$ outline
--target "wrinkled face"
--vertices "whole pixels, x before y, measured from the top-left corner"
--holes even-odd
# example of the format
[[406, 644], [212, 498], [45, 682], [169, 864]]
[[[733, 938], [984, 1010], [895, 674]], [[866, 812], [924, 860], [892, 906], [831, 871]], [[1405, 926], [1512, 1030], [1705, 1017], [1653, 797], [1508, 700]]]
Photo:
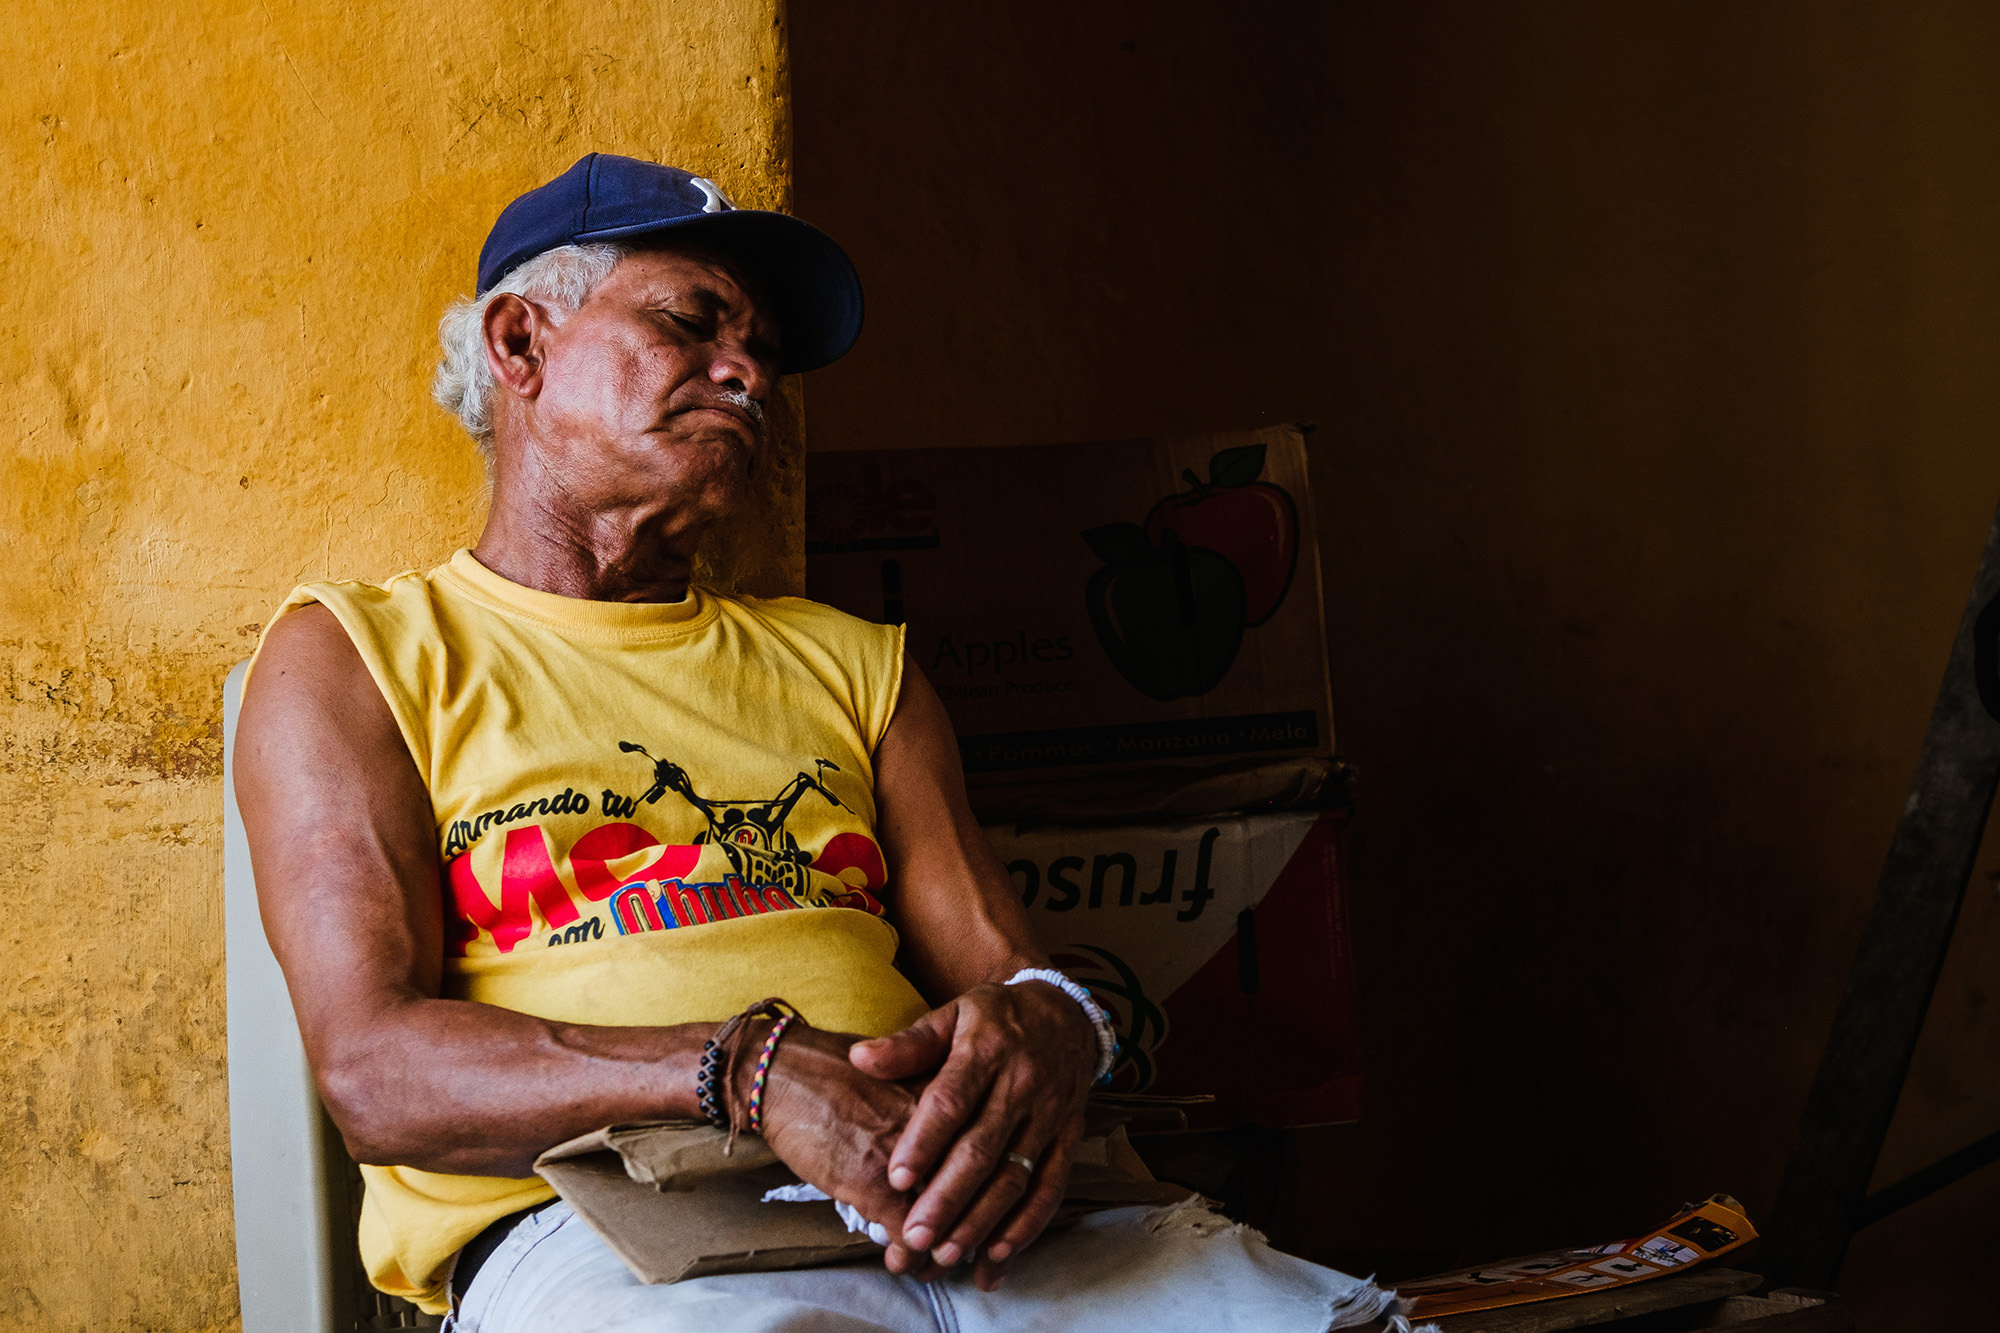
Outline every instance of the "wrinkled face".
[[540, 386], [527, 407], [526, 423], [541, 467], [572, 503], [608, 509], [668, 504], [690, 522], [702, 522], [726, 512], [742, 495], [763, 444], [763, 410], [778, 380], [777, 331], [745, 274], [719, 254], [693, 247], [641, 250], [627, 256], [562, 325], [543, 328]]

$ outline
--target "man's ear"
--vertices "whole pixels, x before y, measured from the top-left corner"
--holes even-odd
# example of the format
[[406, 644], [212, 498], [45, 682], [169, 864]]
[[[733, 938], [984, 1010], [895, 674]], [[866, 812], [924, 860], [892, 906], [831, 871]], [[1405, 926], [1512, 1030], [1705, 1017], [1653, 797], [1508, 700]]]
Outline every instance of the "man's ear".
[[517, 398], [531, 399], [538, 395], [542, 381], [544, 335], [551, 326], [544, 308], [518, 295], [505, 292], [488, 302], [483, 313], [482, 329], [489, 368], [498, 384]]

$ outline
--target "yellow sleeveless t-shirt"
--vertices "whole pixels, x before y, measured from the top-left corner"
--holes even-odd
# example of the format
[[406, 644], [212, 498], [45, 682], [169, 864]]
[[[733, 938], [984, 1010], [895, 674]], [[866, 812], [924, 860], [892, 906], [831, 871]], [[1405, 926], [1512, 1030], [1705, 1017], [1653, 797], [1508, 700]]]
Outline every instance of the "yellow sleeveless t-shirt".
[[[818, 1026], [873, 1035], [894, 1031], [925, 1011], [925, 1001], [892, 965], [897, 935], [883, 917], [888, 874], [876, 836], [872, 757], [892, 718], [901, 681], [902, 633], [803, 599], [730, 597], [692, 588], [682, 603], [608, 603], [561, 597], [508, 582], [461, 551], [443, 567], [386, 581], [304, 584], [277, 613], [319, 602], [339, 619], [381, 691], [431, 795], [441, 858], [446, 935], [442, 994], [562, 1021], [621, 1026], [720, 1020], [767, 995], [782, 994]], [[452, 1256], [492, 1220], [553, 1197], [545, 1182], [366, 1166], [360, 1249], [373, 1284], [441, 1314]]]

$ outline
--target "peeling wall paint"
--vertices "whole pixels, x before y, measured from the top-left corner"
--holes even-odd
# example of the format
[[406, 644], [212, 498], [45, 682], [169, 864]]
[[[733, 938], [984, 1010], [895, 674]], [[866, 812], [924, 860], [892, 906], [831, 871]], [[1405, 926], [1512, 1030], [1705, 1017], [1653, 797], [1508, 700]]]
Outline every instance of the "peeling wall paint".
[[[113, 1], [20, 13], [0, 35], [0, 304], [0, 533], [0, 803], [10, 814], [0, 933], [0, 1328], [199, 1330], [236, 1326], [223, 1034], [220, 684], [286, 588], [306, 578], [378, 575], [437, 562], [477, 531], [483, 481], [472, 449], [426, 398], [435, 321], [447, 299], [469, 288], [479, 241], [503, 202], [594, 148], [668, 159], [716, 178], [744, 205], [787, 206], [790, 156], [782, 1], [541, 0], [487, 10], [420, 0], [325, 5]], [[799, 577], [799, 398], [790, 389], [762, 506], [712, 558], [741, 587], [791, 591]]]

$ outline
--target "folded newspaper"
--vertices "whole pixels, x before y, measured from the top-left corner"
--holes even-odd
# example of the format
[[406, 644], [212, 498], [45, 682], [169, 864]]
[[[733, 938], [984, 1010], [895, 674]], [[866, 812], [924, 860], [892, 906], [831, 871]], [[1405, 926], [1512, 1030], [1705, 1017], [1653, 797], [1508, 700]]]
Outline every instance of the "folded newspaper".
[[1748, 1243], [1758, 1235], [1736, 1199], [1719, 1193], [1701, 1204], [1691, 1205], [1661, 1225], [1635, 1238], [1588, 1247], [1555, 1251], [1397, 1284], [1397, 1295], [1410, 1302], [1409, 1317], [1424, 1320], [1607, 1289], [1680, 1272]]

